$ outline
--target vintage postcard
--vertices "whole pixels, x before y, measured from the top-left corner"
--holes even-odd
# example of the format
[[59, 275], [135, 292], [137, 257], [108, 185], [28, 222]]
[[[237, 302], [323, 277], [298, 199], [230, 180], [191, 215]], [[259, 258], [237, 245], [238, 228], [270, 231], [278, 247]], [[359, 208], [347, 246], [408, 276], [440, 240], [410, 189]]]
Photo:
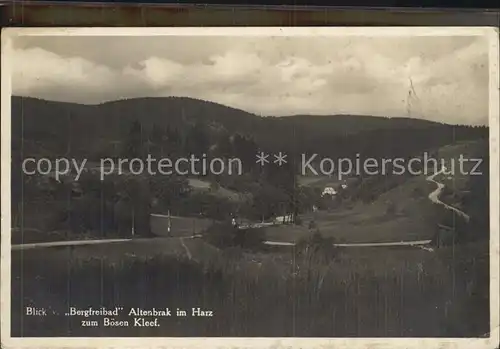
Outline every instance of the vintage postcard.
[[499, 30], [486, 27], [370, 27], [239, 28], [10, 28], [2, 31], [2, 124], [1, 287], [2, 347], [56, 348], [61, 347], [269, 348], [496, 348], [499, 342]]

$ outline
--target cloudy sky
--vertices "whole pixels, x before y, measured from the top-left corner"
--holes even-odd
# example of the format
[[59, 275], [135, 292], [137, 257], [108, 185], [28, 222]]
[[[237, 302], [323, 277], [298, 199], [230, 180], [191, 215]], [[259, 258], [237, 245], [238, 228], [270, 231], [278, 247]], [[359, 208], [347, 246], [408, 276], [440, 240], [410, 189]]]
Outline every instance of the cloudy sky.
[[488, 119], [488, 43], [483, 37], [311, 37], [157, 37], [19, 37], [14, 42], [13, 94], [55, 100], [93, 104], [116, 99], [150, 96], [185, 96], [217, 102], [261, 115], [280, 116], [295, 114], [362, 114], [386, 116], [404, 116], [464, 124], [486, 124]]

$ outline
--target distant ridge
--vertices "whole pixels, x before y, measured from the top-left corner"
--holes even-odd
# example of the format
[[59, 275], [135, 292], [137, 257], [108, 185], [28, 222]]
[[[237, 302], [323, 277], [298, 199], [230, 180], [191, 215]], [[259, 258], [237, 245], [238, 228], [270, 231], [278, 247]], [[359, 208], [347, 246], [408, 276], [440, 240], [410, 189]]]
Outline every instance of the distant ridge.
[[149, 101], [154, 103], [161, 101], [168, 103], [172, 101], [187, 103], [202, 103], [216, 107], [222, 107], [227, 109], [231, 109], [237, 112], [245, 113], [256, 117], [269, 118], [287, 118], [298, 119], [306, 117], [322, 118], [343, 117], [379, 118], [390, 120], [417, 120], [430, 123], [447, 124], [442, 122], [408, 117], [392, 117], [380, 115], [352, 114], [304, 114], [274, 115], [259, 115], [255, 113], [249, 112], [239, 108], [225, 105], [221, 103], [208, 100], [199, 99], [185, 96], [146, 97], [129, 97], [89, 104], [85, 103], [70, 102], [51, 100], [37, 97], [17, 96], [13, 95], [11, 99], [15, 100], [20, 99], [37, 101], [51, 103], [57, 103], [69, 105], [76, 105], [92, 107], [107, 106], [122, 103], [138, 103]]
[[42, 143], [57, 153], [78, 150], [78, 154], [98, 153], [108, 145], [125, 138], [133, 122], [139, 121], [146, 137], [148, 132], [154, 129], [160, 133], [168, 128], [183, 130], [197, 123], [205, 129], [213, 141], [221, 134], [237, 134], [254, 139], [260, 147], [287, 150], [294, 148], [310, 151], [327, 151], [333, 154], [342, 154], [343, 148], [350, 147], [350, 152], [370, 150], [380, 146], [385, 142], [385, 147], [415, 142], [427, 142], [427, 139], [436, 138], [433, 142], [443, 142], [452, 143], [465, 130], [471, 128], [424, 120], [401, 117], [386, 117], [362, 115], [295, 115], [276, 117], [263, 117], [235, 108], [230, 107], [214, 102], [185, 97], [155, 97], [131, 98], [104, 102], [99, 104], [84, 104], [50, 101], [38, 98], [13, 96], [11, 100], [12, 112], [12, 135], [14, 148], [21, 146], [20, 140], [35, 148]]

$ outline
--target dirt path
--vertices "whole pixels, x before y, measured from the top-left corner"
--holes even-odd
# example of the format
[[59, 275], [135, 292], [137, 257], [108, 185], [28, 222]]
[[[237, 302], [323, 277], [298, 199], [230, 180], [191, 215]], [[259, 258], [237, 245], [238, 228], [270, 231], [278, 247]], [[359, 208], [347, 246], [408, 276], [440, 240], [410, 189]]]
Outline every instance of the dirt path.
[[189, 260], [193, 259], [192, 258], [192, 255], [189, 249], [185, 243], [184, 240], [184, 238], [180, 238], [180, 241], [182, 245], [185, 250]]
[[65, 241], [58, 241], [42, 243], [15, 244], [11, 246], [12, 250], [23, 250], [40, 248], [51, 247], [77, 246], [80, 245], [88, 245], [105, 244], [123, 242], [132, 241], [132, 239], [102, 239], [98, 240], [87, 240]]
[[[403, 241], [395, 242], [375, 243], [377, 242], [371, 243], [361, 243], [339, 244], [333, 244], [334, 246], [339, 247], [371, 247], [394, 246], [415, 246], [428, 245], [432, 240], [420, 240], [418, 241]], [[274, 246], [295, 246], [295, 243], [291, 242], [265, 241], [264, 244]]]
[[458, 215], [462, 217], [468, 222], [470, 218], [466, 213], [458, 209], [443, 202], [439, 198], [445, 186], [444, 184], [439, 182], [434, 179], [437, 175], [441, 174], [446, 171], [446, 167], [443, 167], [441, 170], [426, 178], [427, 181], [435, 183], [437, 187], [434, 191], [430, 193], [428, 197], [433, 203], [441, 205], [446, 209], [451, 210], [458, 214]]

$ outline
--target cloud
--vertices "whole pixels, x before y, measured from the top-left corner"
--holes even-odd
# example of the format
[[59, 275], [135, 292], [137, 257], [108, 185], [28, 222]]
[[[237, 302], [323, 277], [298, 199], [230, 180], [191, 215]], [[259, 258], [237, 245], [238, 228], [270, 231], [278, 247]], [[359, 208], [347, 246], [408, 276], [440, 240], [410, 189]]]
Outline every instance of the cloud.
[[39, 48], [32, 48], [24, 50], [16, 50], [14, 56], [13, 78], [14, 92], [19, 93], [42, 89], [56, 85], [77, 86], [86, 89], [99, 87], [111, 87], [113, 79], [116, 79], [115, 73], [106, 66], [98, 65], [78, 57], [61, 57], [55, 54]]
[[173, 84], [182, 79], [184, 72], [184, 67], [180, 64], [167, 60], [156, 57], [152, 57], [140, 62], [133, 67], [131, 66], [126, 67], [123, 72], [125, 78], [130, 77], [132, 82], [138, 82], [133, 80], [138, 80], [149, 85], [154, 88], [163, 87]]
[[65, 53], [63, 44], [49, 50], [51, 46], [38, 43], [17, 47], [14, 52], [13, 93], [55, 100], [91, 103], [123, 98], [176, 95], [210, 100], [263, 115], [318, 114], [333, 114], [342, 113], [390, 116], [408, 116], [455, 123], [486, 123], [488, 113], [488, 67], [487, 44], [481, 40], [441, 39], [443, 44], [438, 46], [436, 40], [403, 38], [393, 42], [395, 46], [389, 45], [387, 39], [341, 42], [316, 41], [308, 40], [309, 47], [303, 42], [292, 39], [282, 40], [245, 42], [227, 39], [205, 38], [203, 43], [214, 50], [197, 48], [203, 42], [194, 37], [192, 42], [184, 38], [182, 49], [176, 50], [176, 45], [168, 44], [168, 51], [153, 43], [149, 55], [146, 42], [142, 42], [140, 55], [124, 49], [129, 56], [121, 57], [118, 64], [112, 53], [107, 53], [105, 45], [96, 39], [93, 46], [81, 51], [73, 44], [72, 49]]

